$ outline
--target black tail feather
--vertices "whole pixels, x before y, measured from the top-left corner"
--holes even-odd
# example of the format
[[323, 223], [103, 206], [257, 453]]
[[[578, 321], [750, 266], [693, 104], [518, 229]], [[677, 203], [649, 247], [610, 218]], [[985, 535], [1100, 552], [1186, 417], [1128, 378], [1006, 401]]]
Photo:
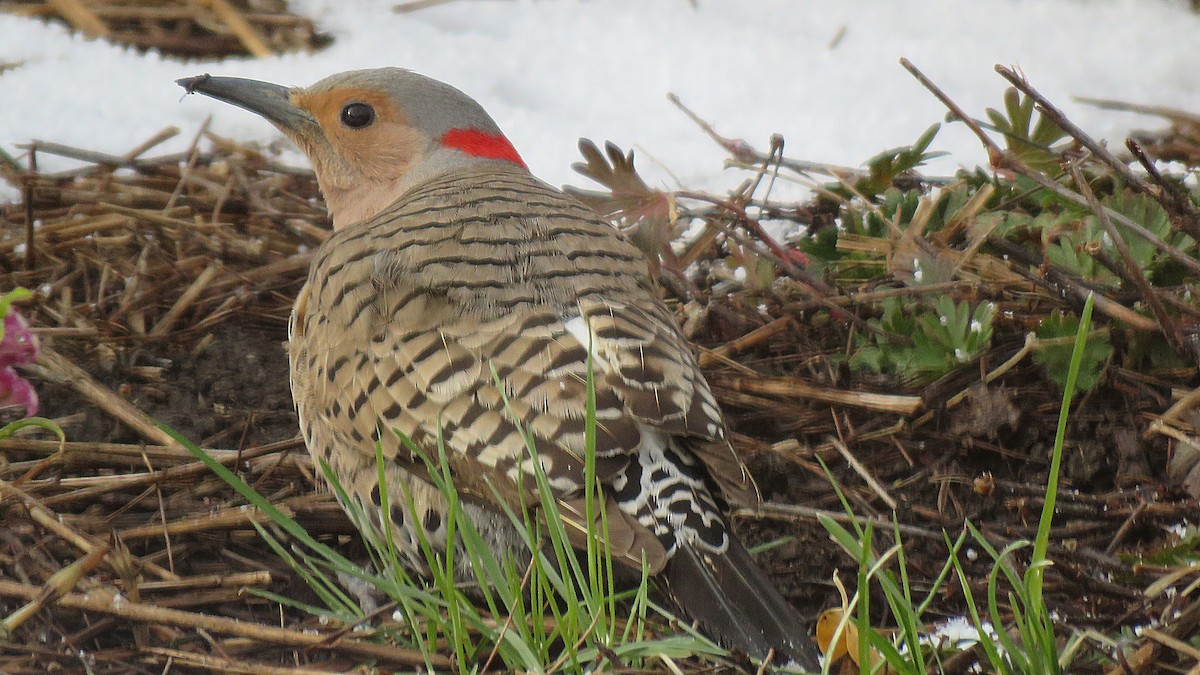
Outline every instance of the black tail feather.
[[681, 544], [676, 549], [666, 566], [665, 577], [670, 594], [689, 619], [696, 621], [704, 632], [726, 647], [741, 649], [753, 657], [764, 660], [773, 648], [777, 666], [790, 662], [812, 671], [819, 671], [818, 651], [797, 611], [779, 594], [774, 585], [758, 567], [743, 546], [732, 535], [727, 553], [720, 555], [709, 554]]

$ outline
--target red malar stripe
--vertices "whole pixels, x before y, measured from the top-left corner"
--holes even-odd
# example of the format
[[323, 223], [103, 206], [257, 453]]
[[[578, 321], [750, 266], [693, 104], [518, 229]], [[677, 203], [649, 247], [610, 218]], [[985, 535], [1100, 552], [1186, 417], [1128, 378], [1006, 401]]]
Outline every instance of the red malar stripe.
[[525, 168], [525, 164], [509, 140], [501, 135], [493, 135], [474, 129], [457, 128], [448, 130], [441, 139], [442, 145], [460, 150], [468, 155], [485, 158], [507, 160]]

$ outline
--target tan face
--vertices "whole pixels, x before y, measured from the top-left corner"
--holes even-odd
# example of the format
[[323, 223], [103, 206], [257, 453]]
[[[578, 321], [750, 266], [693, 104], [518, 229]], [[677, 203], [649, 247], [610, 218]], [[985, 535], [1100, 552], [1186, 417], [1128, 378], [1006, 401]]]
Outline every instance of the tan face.
[[281, 130], [310, 158], [336, 230], [380, 214], [415, 184], [440, 172], [465, 168], [487, 161], [500, 161], [526, 168], [520, 156], [483, 109], [459, 90], [403, 69], [385, 68], [340, 73], [304, 89], [244, 78], [200, 75], [176, 81], [189, 93], [200, 93], [258, 114]]
[[400, 106], [384, 93], [364, 88], [343, 87], [320, 91], [294, 90], [290, 103], [310, 114], [318, 123], [323, 138], [311, 138], [304, 134], [292, 132], [288, 134], [310, 158], [338, 228], [377, 213], [388, 205], [394, 196], [390, 189], [424, 157], [430, 141], [412, 127]]

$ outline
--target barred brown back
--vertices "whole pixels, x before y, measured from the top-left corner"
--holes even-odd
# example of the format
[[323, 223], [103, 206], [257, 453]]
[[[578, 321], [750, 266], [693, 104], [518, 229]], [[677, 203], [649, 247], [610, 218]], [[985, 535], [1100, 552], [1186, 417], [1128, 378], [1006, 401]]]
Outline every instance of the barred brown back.
[[[500, 488], [511, 506], [537, 502], [529, 455], [516, 418], [531, 435], [549, 482], [566, 506], [580, 496], [583, 485], [587, 347], [567, 326], [574, 317], [589, 319], [596, 367], [597, 471], [604, 484], [620, 479], [649, 432], [690, 439], [715, 482], [744, 500], [753, 490], [727, 442], [721, 415], [688, 347], [659, 298], [641, 253], [589, 210], [522, 171], [492, 170], [454, 173], [420, 186], [371, 220], [335, 233], [318, 253], [296, 309], [291, 344], [294, 391], [305, 437], [314, 453], [337, 467], [339, 475], [363, 475], [363, 487], [371, 491], [376, 440], [401, 473], [423, 475], [423, 462], [408, 455], [390, 429], [397, 430], [432, 451], [441, 432], [459, 488], [486, 503], [493, 497], [488, 481]], [[615, 538], [636, 547], [621, 552], [636, 566], [645, 552], [656, 570], [662, 567], [669, 544], [646, 538], [648, 527], [632, 512], [609, 526]], [[717, 547], [725, 524], [711, 496], [705, 505], [721, 525], [707, 535]], [[493, 368], [508, 400], [508, 411], [493, 377]], [[404, 503], [398, 493], [388, 501]]]

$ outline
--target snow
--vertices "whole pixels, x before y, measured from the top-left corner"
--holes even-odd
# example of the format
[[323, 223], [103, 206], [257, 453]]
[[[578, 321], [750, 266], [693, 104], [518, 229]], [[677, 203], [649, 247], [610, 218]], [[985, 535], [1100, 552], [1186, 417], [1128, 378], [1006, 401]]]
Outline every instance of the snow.
[[[394, 0], [299, 0], [292, 4], [336, 40], [322, 52], [252, 60], [188, 63], [73, 36], [60, 26], [0, 14], [0, 63], [20, 63], [0, 76], [0, 146], [15, 155], [17, 144], [39, 139], [121, 155], [166, 126], [177, 125], [182, 133], [153, 152], [183, 151], [207, 115], [213, 115], [212, 131], [241, 140], [273, 140], [278, 132], [249, 113], [195, 95], [184, 99], [173, 79], [206, 72], [305, 85], [339, 70], [397, 64], [452, 83], [480, 100], [502, 126], [535, 172], [553, 183], [588, 183], [570, 171], [580, 136], [637, 148], [641, 170], [659, 185], [725, 190], [739, 181], [722, 173], [723, 152], [665, 98], [671, 91], [724, 135], [743, 138], [764, 151], [771, 133], [783, 134], [790, 157], [853, 166], [884, 149], [909, 143], [946, 112], [896, 61], [907, 56], [971, 114], [982, 118], [984, 107], [1000, 107], [1005, 82], [991, 70], [995, 63], [1019, 65], [1037, 87], [1091, 134], [1119, 142], [1131, 128], [1160, 128], [1160, 120], [1085, 106], [1071, 96], [1107, 98], [1200, 111], [1200, 80], [1196, 80], [1194, 42], [1200, 21], [1183, 0], [910, 0], [906, 2], [759, 0], [656, 0], [459, 0], [411, 13], [393, 13]], [[933, 146], [953, 155], [934, 164], [929, 172], [943, 174], [985, 161], [977, 141], [959, 123], [945, 128]], [[72, 162], [42, 154], [38, 162], [43, 171], [70, 168]], [[11, 187], [0, 187], [0, 199], [16, 198]]]
[[[965, 649], [979, 642], [979, 630], [964, 617], [953, 617], [937, 625], [934, 630], [925, 640], [929, 645], [943, 646], [950, 645], [957, 649]], [[984, 621], [981, 626], [987, 635], [996, 636], [995, 630], [990, 622]]]

